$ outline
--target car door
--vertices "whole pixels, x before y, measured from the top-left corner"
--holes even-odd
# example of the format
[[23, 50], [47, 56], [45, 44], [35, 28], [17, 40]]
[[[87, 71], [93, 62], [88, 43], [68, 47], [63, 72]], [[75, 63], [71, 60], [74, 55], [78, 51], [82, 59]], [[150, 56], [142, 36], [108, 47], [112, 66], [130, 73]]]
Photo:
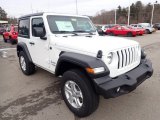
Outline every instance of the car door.
[[31, 28], [30, 35], [29, 43], [28, 47], [29, 45], [29, 49], [31, 56], [31, 57], [33, 61], [36, 65], [41, 67], [45, 69], [49, 69], [49, 48], [48, 50], [49, 46], [49, 39], [41, 39], [41, 38], [36, 36], [35, 28], [37, 30], [43, 28], [45, 31], [45, 27], [44, 22], [42, 17], [34, 17], [30, 19], [30, 30]]
[[120, 35], [122, 35], [122, 30], [120, 26], [118, 26], [117, 28], [116, 26], [115, 33], [115, 34]]
[[115, 28], [111, 28], [114, 34], [117, 35], [118, 35], [119, 31], [118, 32], [118, 27], [113, 27]]

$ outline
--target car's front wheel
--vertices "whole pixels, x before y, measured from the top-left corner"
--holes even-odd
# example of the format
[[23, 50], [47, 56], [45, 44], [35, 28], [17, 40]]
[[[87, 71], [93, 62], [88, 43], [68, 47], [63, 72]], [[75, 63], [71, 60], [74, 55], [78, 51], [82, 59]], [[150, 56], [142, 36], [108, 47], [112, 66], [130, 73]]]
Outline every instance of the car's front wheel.
[[133, 37], [133, 34], [130, 32], [128, 32], [127, 35], [127, 37]]
[[7, 42], [7, 40], [3, 34], [3, 39], [6, 44]]
[[151, 30], [146, 29], [145, 33], [147, 34], [151, 34], [152, 32], [149, 31]]
[[112, 32], [109, 33], [110, 36], [114, 36], [115, 34]]
[[80, 117], [84, 117], [89, 115], [97, 109], [99, 101], [99, 97], [95, 92], [91, 86], [91, 85], [88, 80], [88, 79], [82, 71], [78, 70], [74, 69], [76, 70], [72, 70], [65, 72], [62, 78], [63, 81], [62, 84], [61, 90], [63, 98], [65, 102], [71, 111], [76, 115]]
[[33, 74], [35, 71], [35, 65], [31, 62], [29, 60], [26, 54], [22, 51], [21, 51], [19, 55], [19, 62], [21, 69], [24, 74], [29, 75]]

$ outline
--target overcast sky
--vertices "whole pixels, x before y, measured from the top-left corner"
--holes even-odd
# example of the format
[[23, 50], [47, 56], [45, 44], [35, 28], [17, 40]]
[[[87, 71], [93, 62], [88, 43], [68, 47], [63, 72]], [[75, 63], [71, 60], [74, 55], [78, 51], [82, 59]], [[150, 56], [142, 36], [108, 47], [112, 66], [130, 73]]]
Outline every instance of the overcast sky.
[[[76, 0], [0, 0], [0, 6], [5, 9], [6, 12], [7, 10], [8, 15], [14, 17], [12, 16], [18, 17], [22, 15], [28, 14], [34, 12], [32, 13], [39, 12], [51, 12], [72, 14], [76, 14]], [[108, 10], [114, 9], [119, 5], [125, 7], [132, 3], [138, 1], [136, 0], [77, 0], [78, 6], [78, 13], [81, 15], [94, 15], [99, 11], [103, 9]], [[154, 3], [156, 0], [140, 0], [145, 4], [149, 3]], [[160, 4], [160, 0], [157, 0], [159, 2]]]

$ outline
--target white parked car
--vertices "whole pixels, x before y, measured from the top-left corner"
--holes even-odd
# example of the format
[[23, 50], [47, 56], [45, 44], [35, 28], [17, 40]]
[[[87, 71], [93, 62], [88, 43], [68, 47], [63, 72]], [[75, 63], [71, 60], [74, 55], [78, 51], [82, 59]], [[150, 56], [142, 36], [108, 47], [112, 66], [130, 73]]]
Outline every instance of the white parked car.
[[150, 34], [154, 32], [154, 28], [152, 27], [151, 26], [149, 23], [140, 23], [138, 24], [133, 24], [129, 25], [132, 26], [134, 28], [141, 29], [141, 28], [145, 29], [147, 34]]
[[145, 53], [142, 51], [140, 46], [138, 42], [122, 38], [107, 36], [108, 37], [99, 36], [94, 26], [89, 18], [84, 16], [67, 15], [51, 13], [39, 13], [35, 14], [27, 15], [19, 18], [19, 33], [17, 49], [17, 54], [19, 58], [19, 61], [22, 72], [27, 75], [32, 75], [35, 71], [35, 65], [52, 73], [56, 76], [62, 76], [61, 80], [62, 84], [61, 89], [61, 93], [66, 104], [71, 111], [75, 114], [80, 117], [88, 116], [97, 109], [99, 101], [99, 95], [109, 98], [117, 97], [124, 94], [128, 93], [132, 91], [143, 82], [148, 78], [152, 76], [153, 71], [151, 63], [146, 57]]

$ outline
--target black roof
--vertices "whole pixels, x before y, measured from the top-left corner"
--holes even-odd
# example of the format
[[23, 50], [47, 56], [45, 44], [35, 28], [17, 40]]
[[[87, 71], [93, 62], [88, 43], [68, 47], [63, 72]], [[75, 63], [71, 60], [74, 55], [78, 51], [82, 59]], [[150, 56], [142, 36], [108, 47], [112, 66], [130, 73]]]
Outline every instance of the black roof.
[[43, 15], [43, 12], [39, 13], [37, 13], [25, 15], [20, 17], [19, 19], [23, 19], [23, 18], [35, 16], [39, 16]]

